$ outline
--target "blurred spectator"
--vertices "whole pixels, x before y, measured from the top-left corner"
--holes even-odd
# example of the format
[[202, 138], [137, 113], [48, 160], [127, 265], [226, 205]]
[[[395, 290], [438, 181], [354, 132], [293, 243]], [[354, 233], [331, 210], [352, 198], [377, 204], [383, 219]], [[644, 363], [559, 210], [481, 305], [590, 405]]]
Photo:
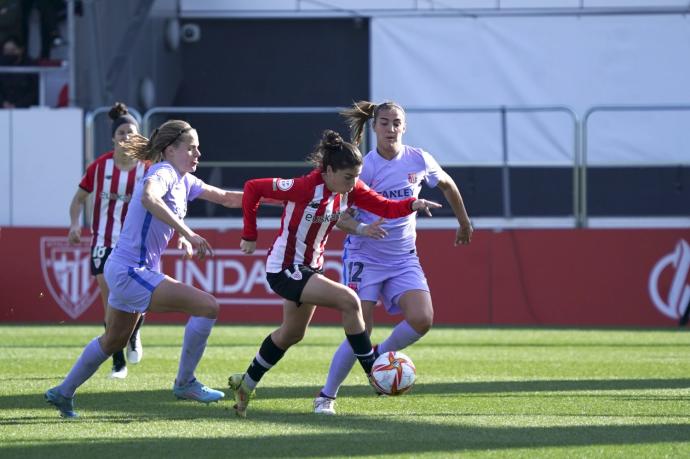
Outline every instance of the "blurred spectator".
[[13, 36], [19, 37], [24, 36], [22, 16], [22, 7], [21, 0], [0, 0], [0, 43], [5, 41], [8, 37]]
[[[0, 100], [2, 104], [2, 108], [25, 108], [38, 104], [38, 74], [34, 73], [0, 73]], [[3, 42], [2, 47], [2, 54], [0, 57], [0, 65], [5, 66], [31, 66], [36, 64], [25, 55], [25, 48], [21, 45], [16, 37], [10, 37]]]
[[66, 4], [64, 0], [21, 0], [22, 6], [22, 14], [24, 38], [23, 42], [28, 45], [29, 41], [29, 23], [32, 10], [35, 6], [39, 14], [41, 43], [40, 54], [40, 60], [50, 60], [52, 47], [62, 45], [64, 41], [60, 34], [59, 28], [60, 18], [65, 16]]

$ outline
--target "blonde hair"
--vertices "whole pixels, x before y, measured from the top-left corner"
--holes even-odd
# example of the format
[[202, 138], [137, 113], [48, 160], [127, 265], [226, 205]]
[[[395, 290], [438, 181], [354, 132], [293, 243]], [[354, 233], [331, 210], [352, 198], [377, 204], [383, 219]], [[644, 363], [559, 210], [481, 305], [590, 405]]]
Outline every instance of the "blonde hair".
[[369, 119], [373, 118], [375, 123], [381, 110], [388, 110], [394, 108], [398, 108], [404, 115], [405, 112], [401, 105], [393, 101], [388, 101], [378, 104], [368, 101], [362, 100], [354, 103], [351, 107], [340, 112], [340, 115], [344, 117], [350, 130], [351, 142], [357, 146], [361, 143], [364, 132], [364, 127]]
[[180, 142], [190, 140], [190, 136], [189, 132], [193, 130], [192, 126], [184, 120], [169, 120], [153, 131], [150, 140], [141, 134], [136, 134], [130, 137], [130, 139], [121, 143], [122, 148], [124, 153], [127, 157], [139, 160], [149, 161], [153, 163], [163, 161], [164, 150], [169, 146], [176, 145]]

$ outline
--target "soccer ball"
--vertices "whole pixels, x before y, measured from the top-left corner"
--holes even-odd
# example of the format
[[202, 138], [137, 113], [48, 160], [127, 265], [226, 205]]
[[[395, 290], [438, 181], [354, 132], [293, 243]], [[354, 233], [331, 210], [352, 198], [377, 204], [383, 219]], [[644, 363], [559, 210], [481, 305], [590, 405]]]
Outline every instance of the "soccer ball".
[[387, 352], [380, 355], [375, 361], [372, 368], [371, 377], [372, 384], [382, 394], [393, 396], [402, 395], [411, 389], [415, 382], [416, 378], [416, 369], [414, 364], [408, 356], [400, 352]]

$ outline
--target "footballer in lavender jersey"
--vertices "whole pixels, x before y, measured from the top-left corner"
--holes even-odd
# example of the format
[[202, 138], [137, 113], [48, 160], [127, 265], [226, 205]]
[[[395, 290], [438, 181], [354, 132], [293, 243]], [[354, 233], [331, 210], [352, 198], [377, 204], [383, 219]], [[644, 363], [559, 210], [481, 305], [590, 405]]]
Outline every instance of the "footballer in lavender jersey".
[[102, 363], [114, 352], [122, 348], [130, 337], [137, 321], [144, 312], [182, 312], [192, 316], [186, 324], [177, 376], [172, 386], [173, 395], [178, 398], [198, 401], [203, 403], [216, 402], [224, 397], [224, 393], [206, 386], [196, 379], [195, 371], [202, 357], [219, 309], [218, 302], [212, 295], [193, 286], [179, 282], [160, 272], [160, 258], [175, 230], [181, 236], [178, 245], [189, 258], [195, 254], [201, 259], [213, 254], [208, 241], [188, 227], [184, 221], [187, 209], [187, 201], [198, 198], [229, 207], [241, 207], [242, 192], [227, 191], [207, 184], [193, 176], [201, 156], [198, 134], [186, 121], [170, 119], [153, 132], [150, 139], [136, 134], [123, 143], [124, 153], [135, 159], [154, 163], [145, 176], [136, 186], [130, 205], [130, 209], [117, 245], [106, 262], [104, 273], [110, 290], [106, 312], [106, 332], [88, 344], [64, 380], [44, 394], [46, 401], [58, 409], [62, 417], [71, 418], [76, 417], [73, 400], [76, 390], [94, 374]]
[[[377, 346], [377, 353], [401, 350], [417, 341], [429, 331], [433, 322], [433, 307], [428, 284], [416, 252], [416, 215], [385, 221], [360, 210], [353, 218], [339, 220], [338, 227], [349, 233], [344, 246], [343, 259], [344, 282], [357, 292], [362, 304], [362, 311], [367, 331], [371, 333], [375, 306], [380, 299], [389, 314], [403, 313], [403, 320], [396, 325], [390, 335]], [[351, 130], [353, 143], [360, 144], [367, 121], [372, 117], [377, 147], [365, 156], [360, 179], [373, 189], [389, 199], [402, 199], [418, 196], [423, 181], [429, 186], [440, 188], [458, 221], [454, 245], [469, 244], [473, 230], [457, 185], [430, 154], [421, 149], [402, 144], [402, 136], [407, 128], [404, 108], [394, 102], [386, 102], [378, 105], [368, 101], [360, 101], [341, 113], [347, 120]], [[335, 415], [335, 400], [339, 389], [354, 364], [352, 351], [347, 342], [343, 342], [333, 356], [326, 383], [314, 401], [314, 413]]]
[[[159, 271], [160, 257], [167, 246], [175, 231], [173, 227], [155, 217], [142, 205], [132, 205], [130, 209], [118, 242], [110, 257], [114, 261], [129, 266], [145, 267], [152, 270]], [[169, 162], [165, 161], [152, 165], [142, 181], [156, 181], [166, 192], [161, 198], [179, 219], [183, 219], [186, 215], [187, 209], [187, 202], [196, 199], [203, 191], [204, 182], [190, 174], [181, 175]], [[144, 191], [144, 186], [137, 186], [131, 199], [133, 203], [141, 202]]]

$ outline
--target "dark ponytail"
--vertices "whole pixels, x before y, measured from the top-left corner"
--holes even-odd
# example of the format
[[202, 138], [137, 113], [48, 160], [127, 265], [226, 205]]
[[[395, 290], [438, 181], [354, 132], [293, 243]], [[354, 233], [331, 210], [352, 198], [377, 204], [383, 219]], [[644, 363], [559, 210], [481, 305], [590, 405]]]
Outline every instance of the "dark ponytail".
[[316, 145], [314, 150], [307, 159], [315, 167], [320, 169], [325, 172], [329, 165], [335, 171], [343, 169], [347, 169], [362, 165], [362, 155], [358, 148], [353, 144], [344, 141], [340, 134], [332, 130], [325, 130], [322, 135], [321, 141]]
[[116, 102], [111, 108], [108, 114], [112, 121], [111, 132], [111, 137], [114, 137], [116, 131], [119, 126], [123, 124], [133, 124], [139, 131], [139, 124], [133, 116], [129, 112], [127, 107], [124, 103], [120, 102]]
[[404, 109], [398, 103], [391, 101], [387, 101], [377, 105], [372, 102], [363, 100], [354, 103], [352, 106], [340, 112], [340, 115], [344, 117], [350, 130], [350, 134], [351, 142], [356, 145], [360, 145], [362, 140], [366, 123], [369, 119], [373, 118], [375, 122], [381, 110], [388, 110], [393, 108], [397, 108], [405, 115]]

